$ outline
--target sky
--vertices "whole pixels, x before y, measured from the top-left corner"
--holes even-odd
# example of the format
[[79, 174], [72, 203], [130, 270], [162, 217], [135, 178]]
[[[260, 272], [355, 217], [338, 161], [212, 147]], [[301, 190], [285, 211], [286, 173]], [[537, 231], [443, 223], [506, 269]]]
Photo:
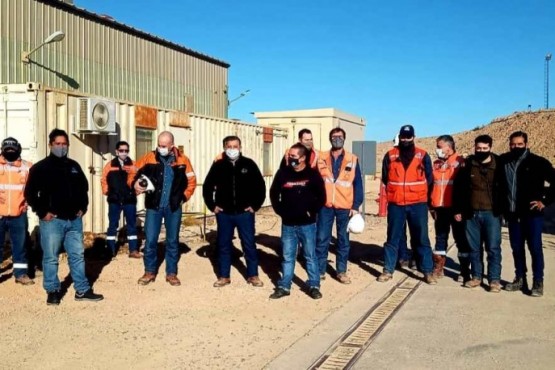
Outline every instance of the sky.
[[[365, 140], [391, 140], [403, 124], [414, 124], [417, 137], [432, 136], [463, 131], [488, 123], [497, 117], [528, 109], [537, 110], [544, 107], [544, 71], [546, 53], [555, 51], [555, 0], [391, 0], [387, 1], [361, 0], [196, 0], [74, 0], [75, 5], [93, 12], [108, 15], [121, 22], [229, 63], [229, 98], [234, 99], [247, 89], [251, 92], [230, 104], [229, 117], [255, 123], [252, 112], [333, 107], [364, 118], [367, 122]], [[555, 106], [555, 91], [549, 104]], [[555, 80], [550, 76], [551, 85], [555, 88]]]

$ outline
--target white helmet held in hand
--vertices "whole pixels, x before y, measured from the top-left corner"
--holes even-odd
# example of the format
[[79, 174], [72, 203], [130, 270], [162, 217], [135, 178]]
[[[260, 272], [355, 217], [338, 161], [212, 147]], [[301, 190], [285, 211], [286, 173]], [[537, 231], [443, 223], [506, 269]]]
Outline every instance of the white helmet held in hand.
[[360, 213], [356, 213], [358, 214], [353, 215], [349, 221], [348, 226], [348, 232], [354, 233], [355, 234], [359, 234], [363, 232], [364, 228], [364, 219]]
[[148, 177], [143, 174], [143, 175], [140, 176], [139, 181], [139, 185], [146, 189], [146, 192], [149, 193], [154, 191], [155, 189], [155, 188], [152, 182]]

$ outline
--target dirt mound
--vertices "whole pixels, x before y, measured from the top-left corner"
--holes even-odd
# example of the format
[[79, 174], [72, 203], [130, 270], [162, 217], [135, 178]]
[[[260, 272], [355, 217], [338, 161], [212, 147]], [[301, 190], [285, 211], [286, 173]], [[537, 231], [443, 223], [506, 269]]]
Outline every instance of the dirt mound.
[[[522, 130], [528, 134], [530, 147], [533, 152], [543, 156], [555, 164], [555, 145], [553, 145], [555, 138], [555, 109], [550, 109], [531, 112], [516, 112], [508, 116], [493, 119], [488, 125], [477, 126], [471, 130], [458, 133], [453, 133], [446, 130], [445, 134], [449, 134], [453, 136], [456, 142], [458, 152], [462, 154], [469, 154], [473, 153], [474, 141], [475, 137], [482, 134], [489, 134], [493, 139], [493, 151], [498, 154], [508, 151], [508, 138], [512, 132]], [[436, 137], [416, 138], [417, 145], [427, 150], [430, 154], [434, 154]], [[378, 171], [381, 171], [381, 164], [383, 157], [392, 145], [392, 141], [385, 142], [378, 143], [377, 150], [377, 159]]]

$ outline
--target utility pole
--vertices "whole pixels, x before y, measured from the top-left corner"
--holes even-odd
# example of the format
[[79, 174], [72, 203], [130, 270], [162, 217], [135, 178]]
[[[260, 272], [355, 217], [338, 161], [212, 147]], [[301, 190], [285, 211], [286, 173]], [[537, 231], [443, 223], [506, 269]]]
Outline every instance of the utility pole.
[[544, 80], [545, 91], [544, 89], [545, 110], [549, 108], [549, 63], [551, 59], [552, 55], [551, 53], [547, 53], [545, 57]]

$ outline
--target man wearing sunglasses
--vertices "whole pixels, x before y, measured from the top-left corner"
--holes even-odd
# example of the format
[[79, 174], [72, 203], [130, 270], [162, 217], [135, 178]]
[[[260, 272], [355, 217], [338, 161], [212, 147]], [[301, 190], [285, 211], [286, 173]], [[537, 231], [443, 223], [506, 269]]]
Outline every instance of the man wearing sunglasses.
[[138, 246], [136, 226], [136, 204], [137, 200], [134, 189], [130, 187], [127, 183], [128, 176], [134, 176], [136, 172], [135, 164], [129, 156], [129, 144], [124, 141], [118, 141], [115, 150], [116, 157], [104, 167], [101, 181], [103, 193], [107, 198], [109, 209], [108, 211], [109, 223], [106, 240], [112, 256], [115, 257], [117, 253], [116, 244], [117, 236], [117, 230], [122, 211], [125, 217], [127, 229], [127, 235], [129, 250], [129, 258], [141, 258]]

